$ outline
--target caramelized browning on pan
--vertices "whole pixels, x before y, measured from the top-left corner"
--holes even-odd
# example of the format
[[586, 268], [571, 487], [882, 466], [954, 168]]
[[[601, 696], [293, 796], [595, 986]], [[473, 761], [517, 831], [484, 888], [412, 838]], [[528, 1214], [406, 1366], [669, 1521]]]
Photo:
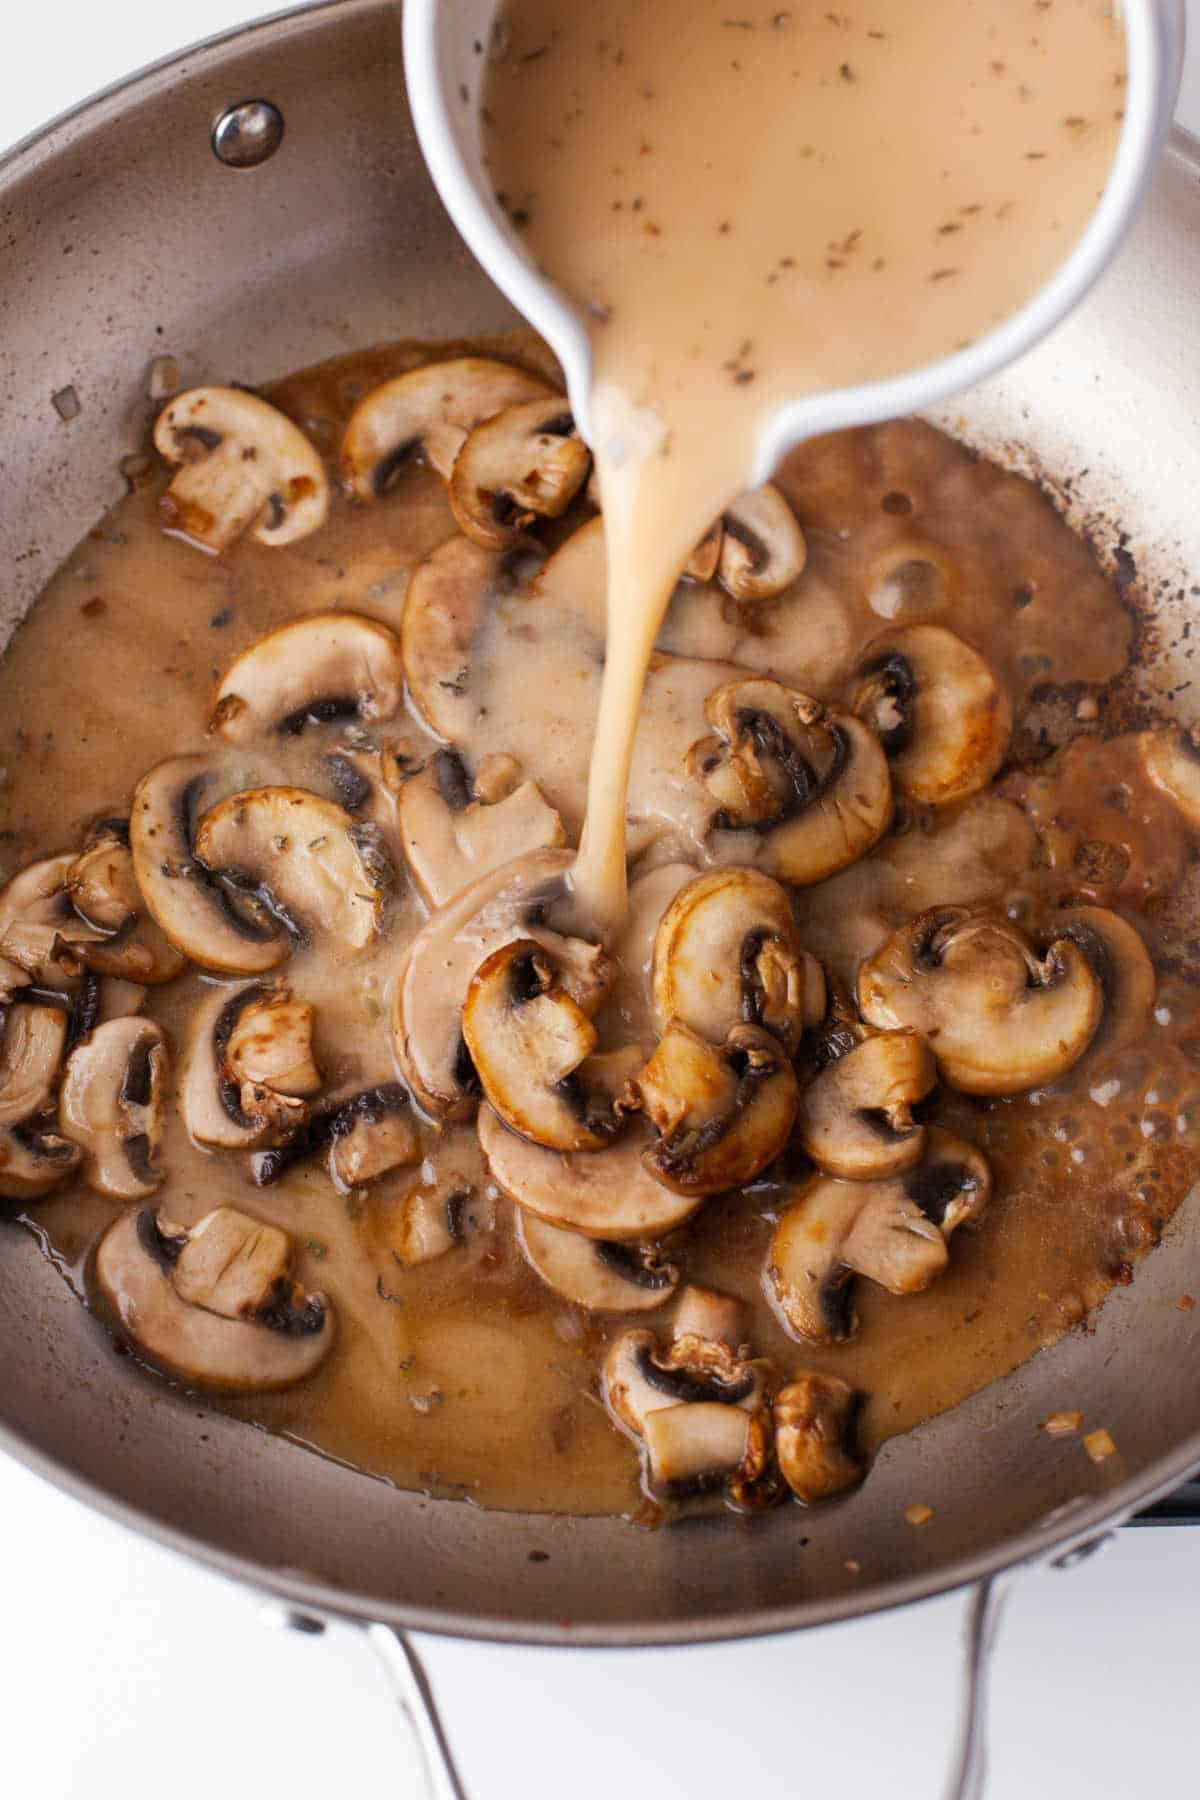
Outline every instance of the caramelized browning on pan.
[[[240, 396], [181, 396], [158, 421], [159, 458], [59, 573], [0, 663], [2, 763], [0, 1191], [36, 1224], [107, 1325], [168, 1374], [248, 1416], [393, 1480], [498, 1505], [584, 1512], [636, 1508], [640, 1475], [664, 1503], [712, 1492], [750, 1510], [788, 1491], [815, 1501], [859, 1478], [860, 1456], [1000, 1376], [1083, 1320], [1153, 1243], [1192, 1180], [1200, 1134], [1200, 1025], [1185, 924], [1200, 782], [1186, 737], [1118, 730], [1105, 693], [1132, 656], [1133, 622], [1088, 553], [1036, 491], [918, 422], [847, 433], [797, 451], [748, 513], [700, 546], [661, 632], [639, 731], [630, 801], [631, 919], [606, 946], [577, 938], [555, 907], [579, 831], [603, 650], [603, 549], [587, 498], [587, 455], [562, 417], [554, 371], [527, 339], [498, 344], [378, 350], [297, 375], [266, 397], [299, 431]], [[436, 362], [437, 372], [398, 390], [385, 382]]]

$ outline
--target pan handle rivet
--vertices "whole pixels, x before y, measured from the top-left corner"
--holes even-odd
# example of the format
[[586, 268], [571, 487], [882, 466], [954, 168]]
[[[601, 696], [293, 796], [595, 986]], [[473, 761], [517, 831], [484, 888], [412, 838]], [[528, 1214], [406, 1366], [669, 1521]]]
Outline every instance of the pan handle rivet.
[[278, 107], [266, 100], [254, 99], [229, 107], [215, 119], [211, 133], [211, 145], [217, 159], [230, 168], [244, 169], [257, 167], [269, 159], [280, 147], [284, 134], [284, 118]]

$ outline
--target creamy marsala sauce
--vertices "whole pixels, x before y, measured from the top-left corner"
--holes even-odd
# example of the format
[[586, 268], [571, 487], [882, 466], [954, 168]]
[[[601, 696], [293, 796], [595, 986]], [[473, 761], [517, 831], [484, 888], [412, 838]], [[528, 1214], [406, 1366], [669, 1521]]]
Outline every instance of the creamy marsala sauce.
[[576, 882], [581, 913], [612, 925], [625, 908], [623, 827], [629, 755], [646, 666], [675, 581], [708, 524], [746, 487], [763, 425], [783, 402], [911, 371], [970, 342], [1018, 310], [1065, 259], [1099, 200], [1119, 136], [1124, 80], [1124, 33], [1103, 0], [852, 0], [831, 10], [820, 0], [748, 9], [719, 0], [603, 0], [581, 7], [550, 0], [506, 0], [492, 36], [484, 95], [485, 147], [496, 192], [543, 272], [583, 309], [593, 346], [592, 423], [609, 556], [608, 663]]
[[[811, 1202], [814, 1166], [795, 1136], [748, 1180], [711, 1196], [658, 1246], [682, 1277], [741, 1302], [736, 1337], [788, 1378], [803, 1370], [840, 1377], [860, 1392], [864, 1452], [956, 1403], [1079, 1325], [1155, 1240], [1192, 1182], [1200, 1139], [1200, 998], [1192, 981], [1195, 783], [1187, 744], [1130, 711], [1136, 623], [1119, 595], [1040, 492], [918, 421], [842, 433], [800, 446], [773, 477], [802, 567], [766, 597], [740, 598], [721, 561], [678, 579], [695, 546], [744, 487], [760, 419], [781, 399], [918, 365], [987, 329], [1036, 289], [1081, 230], [1110, 165], [1121, 106], [1121, 44], [1106, 8], [1087, 0], [816, 6], [745, 16], [701, 2], [543, 4], [509, 7], [489, 51], [488, 138], [498, 189], [548, 271], [593, 317], [602, 519], [584, 485], [556, 519], [533, 518], [517, 556], [481, 541], [513, 512], [463, 472], [496, 467], [479, 433], [377, 440], [353, 501], [347, 427], [390, 381], [441, 361], [421, 404], [482, 420], [462, 356], [493, 358], [487, 381], [550, 402], [538, 456], [565, 443], [557, 370], [529, 334], [470, 345], [382, 346], [289, 377], [265, 395], [316, 448], [332, 492], [321, 527], [281, 547], [243, 530], [216, 556], [163, 529], [168, 472], [153, 457], [54, 579], [0, 662], [0, 876], [80, 845], [94, 820], [128, 818], [145, 771], [184, 752], [212, 760], [201, 811], [260, 786], [288, 784], [341, 804], [393, 868], [374, 935], [352, 950], [310, 920], [275, 977], [314, 1008], [320, 1107], [395, 1082], [416, 1042], [449, 1030], [439, 1081], [463, 1084], [453, 1121], [401, 1100], [391, 1119], [411, 1141], [382, 1173], [336, 1164], [326, 1137], [259, 1186], [250, 1152], [204, 1150], [183, 1117], [197, 1020], [225, 976], [193, 966], [141, 996], [101, 982], [107, 1012], [140, 1003], [171, 1050], [159, 1184], [149, 1203], [184, 1231], [221, 1205], [288, 1232], [302, 1289], [327, 1295], [337, 1337], [317, 1371], [287, 1391], [220, 1400], [240, 1415], [405, 1486], [531, 1510], [636, 1511], [639, 1453], [608, 1417], [599, 1371], [624, 1331], [649, 1328], [666, 1357], [675, 1301], [635, 1313], [586, 1308], [534, 1272], [510, 1160], [524, 1143], [475, 1102], [456, 1044], [465, 976], [497, 939], [453, 906], [475, 867], [544, 847], [521, 930], [545, 934], [581, 838], [572, 920], [605, 927], [616, 976], [594, 1015], [598, 1045], [637, 1072], [668, 1028], [650, 983], [659, 921], [699, 872], [772, 863], [775, 827], [829, 821], [829, 841], [878, 825], [834, 873], [790, 879], [774, 933], [717, 934], [699, 960], [714, 1008], [774, 1006], [770, 956], [794, 941], [822, 965], [831, 1008], [792, 1043], [804, 1095], [853, 1048], [858, 970], [918, 913], [949, 905], [990, 910], [989, 944], [1023, 931], [1046, 992], [1104, 993], [1065, 1072], [1024, 1075], [1012, 1094], [967, 1094], [945, 1079], [919, 1103], [911, 1129], [955, 1133], [991, 1172], [989, 1204], [950, 1238], [945, 1272], [903, 1297], [858, 1278], [849, 1342], [801, 1342], [779, 1302], [777, 1229]], [[375, 690], [371, 672], [290, 697], [299, 712], [230, 741], [213, 695], [242, 655], [283, 624], [326, 612], [359, 615], [391, 631], [406, 683], [379, 716], [337, 716]], [[143, 1355], [148, 1314], [106, 1289], [98, 1243], [133, 1207], [74, 1179], [18, 1211], [111, 1331]], [[605, 1207], [623, 1205], [641, 1166], [617, 1143], [553, 1161], [540, 1206], [575, 1206], [595, 1172], [616, 1168]], [[941, 1256], [948, 1190], [918, 1178], [905, 1239]], [[761, 676], [813, 697], [802, 717], [765, 684], [717, 730], [712, 695]], [[414, 987], [405, 960], [430, 921], [451, 921]], [[146, 1279], [180, 1284], [186, 1265], [159, 1242]], [[488, 845], [488, 810], [519, 795], [505, 841]], [[260, 851], [277, 872], [298, 849], [284, 824]], [[1064, 908], [1106, 908], [1099, 952], [1095, 914], [1064, 941]], [[865, 1156], [878, 1147], [851, 1107], [842, 1125]], [[837, 1288], [827, 1324], [847, 1327], [846, 1290]], [[480, 836], [463, 851], [473, 785]], [[503, 1010], [482, 1050], [509, 1043]], [[728, 521], [723, 545], [758, 559]], [[852, 790], [832, 796], [857, 743]], [[188, 452], [220, 449], [202, 428]], [[323, 827], [302, 854], [328, 853]]]

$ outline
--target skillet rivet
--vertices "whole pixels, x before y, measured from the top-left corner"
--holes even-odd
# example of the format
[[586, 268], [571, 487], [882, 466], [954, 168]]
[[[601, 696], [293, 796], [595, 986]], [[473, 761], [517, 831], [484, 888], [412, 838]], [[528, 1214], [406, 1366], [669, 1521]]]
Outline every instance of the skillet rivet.
[[268, 160], [280, 147], [284, 134], [284, 120], [281, 112], [272, 102], [256, 98], [228, 108], [217, 117], [212, 126], [211, 143], [214, 154], [226, 166], [236, 169], [254, 168]]

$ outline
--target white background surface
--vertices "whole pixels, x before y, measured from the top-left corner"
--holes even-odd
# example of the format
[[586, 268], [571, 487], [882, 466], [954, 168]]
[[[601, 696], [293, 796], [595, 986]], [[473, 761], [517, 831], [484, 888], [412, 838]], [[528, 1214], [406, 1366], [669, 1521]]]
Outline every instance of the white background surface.
[[[0, 1794], [16, 1800], [239, 1800], [254, 1793], [309, 1800], [334, 1794], [421, 1796], [420, 1763], [373, 1651], [359, 1632], [338, 1626], [319, 1639], [269, 1630], [255, 1597], [138, 1540], [0, 1458]], [[703, 1651], [574, 1655], [425, 1642], [473, 1800], [612, 1800], [616, 1791], [700, 1800], [737, 1793], [834, 1793], [842, 1800], [883, 1792], [892, 1800], [936, 1800], [951, 1746], [962, 1601], [956, 1597], [881, 1619], [757, 1645]], [[1127, 1531], [1107, 1553], [1068, 1573], [1045, 1571], [1018, 1582], [1004, 1624], [995, 1678], [991, 1800], [1119, 1800], [1196, 1792], [1200, 1753], [1199, 1531]], [[276, 6], [222, 0], [0, 0], [0, 150], [73, 102], [148, 60]], [[1182, 114], [1200, 129], [1200, 54], [1188, 70]], [[1200, 0], [1189, 2], [1200, 41]]]

